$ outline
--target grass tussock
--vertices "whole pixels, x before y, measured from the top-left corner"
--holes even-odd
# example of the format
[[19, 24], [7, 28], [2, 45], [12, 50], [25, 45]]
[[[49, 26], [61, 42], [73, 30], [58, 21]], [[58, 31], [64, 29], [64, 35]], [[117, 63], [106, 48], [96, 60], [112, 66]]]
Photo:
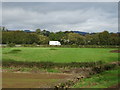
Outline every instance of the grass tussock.
[[112, 69], [114, 70], [105, 71], [99, 74], [94, 75], [90, 78], [86, 78], [80, 81], [72, 87], [75, 88], [99, 88], [97, 87], [102, 88], [107, 88], [112, 86], [113, 85], [118, 85], [116, 84], [120, 83], [120, 81], [118, 81], [118, 76], [120, 73], [119, 74], [118, 69]]
[[55, 67], [60, 68], [65, 68], [68, 67], [66, 68], [79, 67], [77, 68], [84, 67], [91, 67], [103, 64], [103, 62], [102, 61], [92, 62], [76, 62], [66, 63], [62, 63], [48, 62], [29, 62], [17, 61], [10, 59], [7, 60], [3, 60], [2, 64], [3, 62], [2, 66], [5, 67], [24, 67], [33, 68], [34, 67], [47, 69], [45, 68], [57, 68]]
[[50, 50], [58, 50], [55, 48], [50, 48]]

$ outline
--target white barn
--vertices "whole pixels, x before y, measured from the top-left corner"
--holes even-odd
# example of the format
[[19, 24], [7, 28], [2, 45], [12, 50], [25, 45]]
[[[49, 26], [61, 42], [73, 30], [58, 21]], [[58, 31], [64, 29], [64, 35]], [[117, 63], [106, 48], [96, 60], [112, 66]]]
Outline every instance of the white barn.
[[49, 45], [60, 45], [62, 44], [58, 41], [49, 41]]

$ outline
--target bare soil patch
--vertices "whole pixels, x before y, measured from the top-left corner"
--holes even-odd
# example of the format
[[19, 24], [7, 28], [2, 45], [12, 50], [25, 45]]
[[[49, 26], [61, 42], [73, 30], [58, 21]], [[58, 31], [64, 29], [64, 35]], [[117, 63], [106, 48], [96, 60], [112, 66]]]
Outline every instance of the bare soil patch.
[[2, 75], [3, 76], [2, 79], [2, 84], [3, 88], [47, 88], [51, 87], [56, 84], [66, 81], [67, 79], [72, 77], [71, 73], [70, 75], [68, 74], [57, 74], [53, 73], [55, 74], [49, 73], [17, 73], [3, 72]]
[[120, 53], [120, 50], [111, 50], [113, 51], [109, 51], [112, 53]]
[[108, 88], [120, 88], [120, 83], [116, 85], [114, 85]]

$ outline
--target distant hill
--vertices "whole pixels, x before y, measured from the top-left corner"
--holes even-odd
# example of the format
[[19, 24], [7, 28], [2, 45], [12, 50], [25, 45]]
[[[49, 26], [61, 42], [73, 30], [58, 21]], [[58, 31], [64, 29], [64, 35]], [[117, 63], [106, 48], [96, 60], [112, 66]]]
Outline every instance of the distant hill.
[[24, 30], [24, 32], [30, 33], [31, 32], [36, 32], [34, 31], [28, 30]]
[[78, 31], [73, 31], [71, 32], [77, 33], [83, 35], [90, 34], [88, 32], [84, 32]]
[[24, 32], [32, 32], [29, 30], [24, 30]]

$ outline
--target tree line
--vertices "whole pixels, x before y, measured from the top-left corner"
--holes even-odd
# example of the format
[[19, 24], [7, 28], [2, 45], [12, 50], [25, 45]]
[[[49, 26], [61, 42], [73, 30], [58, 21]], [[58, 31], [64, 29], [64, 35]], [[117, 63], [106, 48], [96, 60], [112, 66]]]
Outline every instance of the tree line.
[[35, 29], [37, 30], [34, 32], [30, 32], [30, 33], [18, 30], [19, 31], [15, 31], [3, 30], [2, 33], [2, 44], [7, 44], [11, 43], [20, 44], [34, 44], [43, 45], [47, 45], [49, 41], [60, 41], [62, 45], [119, 45], [120, 41], [119, 35], [120, 35], [119, 33], [109, 33], [108, 31], [104, 31], [99, 33], [86, 34], [84, 35], [72, 32], [73, 31], [69, 31], [61, 32], [63, 31], [55, 32], [50, 32], [46, 30]]

